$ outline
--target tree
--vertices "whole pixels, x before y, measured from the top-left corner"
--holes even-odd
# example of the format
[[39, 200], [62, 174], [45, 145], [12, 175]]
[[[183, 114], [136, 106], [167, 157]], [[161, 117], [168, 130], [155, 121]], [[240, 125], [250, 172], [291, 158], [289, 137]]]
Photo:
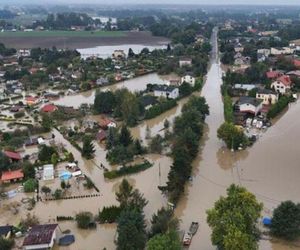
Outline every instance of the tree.
[[62, 196], [62, 190], [60, 189], [56, 189], [53, 195], [55, 199], [60, 199]]
[[185, 82], [183, 82], [179, 87], [179, 93], [181, 97], [182, 95], [182, 97], [190, 95], [192, 92], [192, 87], [189, 83]]
[[167, 129], [165, 130], [169, 129], [170, 125], [170, 123], [168, 119], [165, 119], [164, 124], [164, 129]]
[[115, 97], [114, 93], [110, 91], [105, 91], [107, 92], [100, 92], [96, 94], [94, 102], [94, 109], [95, 109], [97, 113], [111, 113], [115, 107], [116, 104]]
[[57, 153], [53, 153], [51, 157], [51, 162], [54, 166], [58, 163], [59, 159], [58, 154]]
[[259, 232], [256, 226], [262, 210], [263, 205], [257, 201], [255, 196], [244, 188], [232, 184], [227, 190], [227, 197], [222, 197], [215, 203], [214, 208], [207, 211], [207, 221], [212, 230], [212, 236], [211, 234], [212, 243], [220, 248], [225, 250], [238, 249], [258, 249]]
[[156, 235], [147, 242], [147, 250], [178, 250], [182, 249], [180, 240], [178, 235], [176, 231], [171, 231], [165, 234], [160, 234]]
[[88, 229], [93, 220], [93, 217], [91, 213], [89, 212], [81, 212], [77, 214], [76, 215], [75, 219], [77, 223], [77, 226], [82, 229]]
[[25, 178], [35, 178], [35, 168], [30, 162], [26, 161], [25, 163], [24, 161], [23, 167], [23, 171]]
[[120, 133], [119, 140], [120, 143], [125, 147], [129, 146], [133, 141], [131, 134], [129, 130], [126, 126], [122, 126]]
[[54, 147], [45, 145], [43, 145], [39, 150], [38, 157], [39, 161], [44, 162], [51, 162], [52, 155], [57, 153]]
[[139, 211], [135, 209], [124, 209], [121, 213], [118, 221], [117, 234], [118, 232], [117, 245], [117, 250], [142, 250], [145, 248], [146, 240], [146, 227], [144, 219], [144, 215]]
[[42, 124], [41, 122], [42, 127], [46, 130], [45, 131], [49, 132], [51, 129], [53, 125], [53, 121], [52, 120], [48, 114], [43, 114], [42, 117]]
[[159, 153], [159, 154], [161, 153], [163, 149], [163, 144], [162, 146], [163, 140], [163, 138], [158, 134], [154, 137], [153, 137], [150, 143], [149, 148], [150, 146], [150, 151], [153, 153]]
[[247, 146], [248, 142], [248, 139], [242, 130], [234, 125], [235, 124], [228, 122], [224, 122], [219, 128], [217, 132], [218, 136], [218, 138], [223, 140], [229, 149], [230, 148], [235, 149], [235, 150], [242, 146], [243, 147]]
[[24, 192], [34, 192], [37, 187], [37, 181], [34, 179], [28, 179], [24, 184]]
[[273, 215], [271, 226], [270, 225], [271, 232], [274, 236], [283, 238], [287, 240], [293, 240], [297, 239], [300, 235], [300, 204], [296, 204], [291, 201], [287, 201], [283, 202], [274, 210]]
[[73, 155], [70, 151], [67, 156], [67, 161], [71, 163], [75, 161], [75, 160]]
[[139, 139], [137, 139], [134, 141], [135, 149], [135, 153], [138, 155], [143, 154], [145, 151], [142, 145], [141, 144], [141, 143]]
[[151, 228], [150, 235], [153, 236], [159, 234], [164, 234], [168, 231], [172, 229], [172, 230], [176, 230], [178, 229], [178, 225], [179, 223], [177, 218], [173, 217], [173, 211], [169, 209], [162, 207], [162, 208], [158, 210], [156, 214], [153, 214], [151, 221]]
[[41, 191], [42, 192], [46, 195], [50, 194], [51, 193], [51, 189], [50, 188], [46, 186], [42, 186]]
[[132, 49], [133, 48], [129, 48], [128, 53], [128, 57], [131, 58], [135, 56], [135, 54]]
[[83, 140], [82, 155], [84, 157], [87, 159], [92, 159], [95, 152], [94, 146], [90, 137], [89, 136], [85, 136]]
[[4, 153], [0, 151], [0, 171], [3, 171], [8, 170], [8, 169], [11, 164], [9, 159]]
[[11, 250], [14, 245], [14, 240], [12, 239], [6, 239], [2, 237], [0, 237], [0, 249], [3, 250]]

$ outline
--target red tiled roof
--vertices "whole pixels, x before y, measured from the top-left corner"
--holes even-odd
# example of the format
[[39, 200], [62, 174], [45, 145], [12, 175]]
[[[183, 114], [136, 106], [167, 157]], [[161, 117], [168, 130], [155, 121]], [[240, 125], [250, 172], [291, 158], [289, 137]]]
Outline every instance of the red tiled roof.
[[9, 158], [15, 160], [21, 160], [22, 158], [20, 154], [16, 152], [10, 151], [4, 151], [4, 154]]
[[298, 68], [300, 67], [300, 60], [295, 59], [293, 62], [294, 66]]
[[18, 179], [22, 179], [24, 176], [23, 172], [20, 168], [19, 170], [9, 171], [2, 172], [1, 180], [4, 181], [8, 181]]
[[45, 104], [47, 105], [43, 106], [41, 110], [43, 111], [41, 112], [53, 112], [58, 109], [57, 108], [55, 105], [51, 104]]
[[280, 77], [276, 80], [282, 83], [286, 86], [290, 86], [291, 84], [291, 80], [289, 76], [285, 75]]
[[28, 96], [27, 98], [26, 96], [26, 101], [33, 102], [35, 102], [38, 98], [30, 96]]
[[281, 73], [277, 71], [270, 71], [266, 73], [267, 77], [267, 78], [271, 79], [279, 77]]
[[37, 225], [32, 227], [29, 233], [25, 238], [23, 244], [23, 246], [46, 244], [52, 243], [51, 242], [52, 236], [58, 225], [59, 224], [47, 224], [43, 225]]
[[106, 139], [107, 135], [105, 131], [104, 130], [100, 130], [97, 134], [96, 136], [97, 140], [102, 141]]
[[102, 118], [99, 122], [100, 127], [105, 128], [108, 126], [111, 121], [110, 119], [106, 118]]

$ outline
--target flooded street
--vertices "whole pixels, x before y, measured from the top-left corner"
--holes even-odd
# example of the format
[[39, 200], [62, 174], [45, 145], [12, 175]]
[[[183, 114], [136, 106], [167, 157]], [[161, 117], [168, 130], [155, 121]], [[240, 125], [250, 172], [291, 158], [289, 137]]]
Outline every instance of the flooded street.
[[[270, 211], [282, 201], [290, 199], [297, 202], [300, 202], [299, 187], [299, 181], [300, 171], [299, 164], [300, 160], [298, 146], [300, 139], [299, 126], [300, 128], [300, 119], [296, 119], [299, 115], [300, 111], [300, 107], [299, 103], [292, 104], [287, 113], [272, 127], [264, 134], [254, 146], [246, 151], [240, 152], [232, 152], [224, 148], [223, 144], [217, 137], [217, 129], [224, 122], [223, 113], [223, 105], [220, 91], [221, 79], [222, 74], [219, 61], [217, 55], [217, 49], [216, 30], [212, 39], [213, 49], [212, 64], [207, 76], [207, 80], [201, 93], [205, 97], [210, 108], [210, 114], [206, 120], [207, 125], [206, 132], [202, 140], [202, 148], [198, 157], [194, 162], [193, 181], [187, 185], [186, 191], [175, 211], [176, 216], [181, 220], [181, 229], [187, 231], [192, 221], [198, 221], [200, 225], [198, 233], [193, 238], [192, 243], [189, 249], [196, 250], [211, 250], [216, 248], [211, 243], [210, 237], [211, 231], [206, 222], [206, 210], [212, 208], [215, 202], [222, 195], [226, 195], [226, 189], [230, 184], [235, 183], [244, 186], [256, 195], [258, 199], [265, 204], [263, 215], [271, 215]], [[260, 241], [260, 249], [271, 249], [275, 250], [294, 249], [300, 249], [300, 247], [294, 246], [288, 246], [281, 242], [271, 243], [268, 241]]]
[[[168, 82], [167, 80], [161, 77], [156, 73], [152, 73], [146, 75], [135, 78], [128, 80], [123, 81], [112, 85], [99, 88], [101, 91], [112, 90], [110, 91], [115, 91], [116, 89], [125, 88], [129, 89], [132, 92], [138, 91], [145, 90], [147, 86], [147, 84], [151, 83], [154, 84], [167, 84]], [[54, 100], [54, 104], [66, 106], [73, 106], [74, 108], [78, 108], [82, 103], [93, 104], [94, 102], [95, 95], [96, 91], [95, 89], [89, 91], [83, 92], [79, 94], [64, 96], [55, 101]]]

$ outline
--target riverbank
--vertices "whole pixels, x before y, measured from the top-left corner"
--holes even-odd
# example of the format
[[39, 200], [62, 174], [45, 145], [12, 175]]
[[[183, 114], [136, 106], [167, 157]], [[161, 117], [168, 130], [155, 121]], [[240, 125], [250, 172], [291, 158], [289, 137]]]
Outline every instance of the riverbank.
[[0, 36], [0, 41], [8, 47], [13, 48], [19, 49], [28, 48], [28, 49], [40, 47], [41, 48], [51, 48], [54, 46], [60, 49], [67, 49], [89, 48], [99, 46], [119, 45], [130, 44], [139, 44], [147, 46], [161, 45], [165, 45], [171, 42], [168, 38], [152, 36], [151, 32], [123, 32], [121, 36], [112, 35], [110, 36], [80, 36], [80, 34], [71, 36], [67, 35], [57, 35], [53, 34], [50, 36], [45, 36], [42, 31], [40, 37], [37, 33], [35, 36], [15, 36], [13, 32], [10, 36]]

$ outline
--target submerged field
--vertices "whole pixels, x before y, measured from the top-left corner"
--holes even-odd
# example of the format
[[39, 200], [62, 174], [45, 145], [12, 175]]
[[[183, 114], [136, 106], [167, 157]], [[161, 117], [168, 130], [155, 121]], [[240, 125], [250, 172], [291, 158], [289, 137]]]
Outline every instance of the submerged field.
[[126, 36], [126, 33], [122, 31], [62, 31], [57, 30], [53, 31], [30, 31], [26, 32], [20, 31], [13, 32], [9, 31], [4, 32], [0, 32], [0, 38], [3, 37], [25, 37], [23, 38], [31, 37], [119, 37]]
[[4, 43], [8, 47], [16, 48], [16, 49], [41, 47], [42, 48], [50, 48], [54, 46], [65, 49], [67, 48], [72, 49], [87, 48], [101, 46], [131, 44], [154, 45], [160, 45], [169, 43], [169, 39], [162, 37], [155, 37], [149, 32], [134, 32], [112, 31], [99, 31], [95, 32], [87, 31], [33, 31], [31, 32], [0, 32], [0, 43]]

